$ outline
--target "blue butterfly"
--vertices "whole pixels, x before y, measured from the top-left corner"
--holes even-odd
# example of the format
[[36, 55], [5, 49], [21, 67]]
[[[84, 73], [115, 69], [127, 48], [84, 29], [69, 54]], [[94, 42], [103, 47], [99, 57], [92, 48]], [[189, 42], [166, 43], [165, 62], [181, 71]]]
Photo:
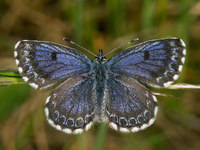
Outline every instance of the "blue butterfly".
[[50, 95], [46, 100], [46, 105], [45, 112], [49, 124], [57, 129], [69, 134], [78, 134], [89, 129], [95, 122], [105, 122], [115, 130], [123, 132], [135, 132], [146, 128], [154, 123], [158, 109], [156, 97], [144, 86], [157, 87], [167, 87], [177, 79], [182, 69], [185, 59], [186, 51], [184, 42], [180, 39], [172, 38], [166, 39], [151, 40], [133, 46], [123, 50], [107, 61], [101, 49], [94, 60], [90, 59], [89, 57], [73, 48], [50, 42], [27, 40], [19, 41], [15, 46], [14, 55], [19, 72], [22, 76], [23, 80], [36, 89], [45, 89], [60, 84]]

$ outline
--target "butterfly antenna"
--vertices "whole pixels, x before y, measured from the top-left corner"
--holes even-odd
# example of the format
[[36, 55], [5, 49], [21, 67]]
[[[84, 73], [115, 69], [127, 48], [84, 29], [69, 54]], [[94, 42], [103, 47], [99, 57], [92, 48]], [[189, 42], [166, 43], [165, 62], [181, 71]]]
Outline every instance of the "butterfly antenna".
[[122, 45], [115, 48], [103, 56], [106, 56], [118, 49], [122, 48], [120, 47], [124, 47], [124, 46], [132, 43], [139, 40], [139, 38], [134, 38], [134, 39]]
[[96, 55], [87, 49], [72, 41], [66, 38], [63, 38], [63, 40], [64, 40], [79, 47], [79, 48], [83, 49], [94, 56], [97, 57], [97, 55]]

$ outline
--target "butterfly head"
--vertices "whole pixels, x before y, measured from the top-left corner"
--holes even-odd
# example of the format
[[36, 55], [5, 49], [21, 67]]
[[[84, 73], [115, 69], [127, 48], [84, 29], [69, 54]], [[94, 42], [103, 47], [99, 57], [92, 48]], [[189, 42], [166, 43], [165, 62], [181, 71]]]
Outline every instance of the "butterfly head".
[[106, 57], [103, 55], [103, 51], [104, 50], [100, 49], [98, 54], [95, 60], [99, 62], [103, 62], [106, 61]]

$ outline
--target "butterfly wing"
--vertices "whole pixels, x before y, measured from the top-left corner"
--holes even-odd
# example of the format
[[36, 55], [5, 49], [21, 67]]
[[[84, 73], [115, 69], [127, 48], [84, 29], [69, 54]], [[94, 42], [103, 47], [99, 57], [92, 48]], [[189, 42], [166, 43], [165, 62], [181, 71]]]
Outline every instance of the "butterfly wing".
[[28, 83], [33, 87], [37, 89], [38, 88], [39, 88], [43, 89], [51, 86], [57, 83], [61, 82], [65, 80], [69, 77], [78, 75], [86, 73], [90, 71], [91, 67], [91, 61], [87, 56], [76, 50], [65, 46], [49, 42], [36, 41], [32, 40], [26, 40], [22, 41], [19, 41], [15, 46], [15, 48], [14, 55], [16, 59], [16, 63], [24, 81]]
[[57, 129], [69, 134], [71, 133], [75, 134], [82, 133], [84, 129], [85, 130], [89, 129], [93, 123], [94, 113], [94, 96], [93, 85], [94, 81], [90, 78], [89, 78], [82, 76], [78, 76], [74, 77], [70, 77], [65, 81], [50, 94], [46, 101], [46, 106], [45, 111], [49, 124], [56, 128]]
[[136, 79], [142, 83], [146, 83], [152, 86], [158, 87], [162, 86], [166, 87], [170, 85], [173, 81], [177, 79], [182, 69], [185, 58], [186, 51], [184, 42], [180, 39], [174, 39], [167, 39], [155, 40], [147, 41], [126, 49], [122, 51], [110, 59], [107, 64], [109, 71], [115, 74], [132, 77]]
[[151, 125], [154, 121], [158, 110], [156, 97], [152, 95], [151, 91], [149, 90], [141, 84], [134, 79], [130, 77], [127, 77], [120, 76], [116, 77], [109, 77], [107, 81], [107, 96], [106, 111], [106, 115], [108, 119], [110, 127], [111, 127], [116, 130], [118, 130], [122, 132], [134, 132], [145, 129], [146, 128]]

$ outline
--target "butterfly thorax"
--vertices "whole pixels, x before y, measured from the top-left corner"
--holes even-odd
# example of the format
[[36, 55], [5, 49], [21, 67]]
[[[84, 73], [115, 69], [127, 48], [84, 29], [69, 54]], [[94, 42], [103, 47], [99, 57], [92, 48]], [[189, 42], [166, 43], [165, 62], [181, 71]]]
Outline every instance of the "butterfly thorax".
[[[105, 81], [107, 77], [106, 76], [107, 72], [106, 74], [106, 69], [105, 64], [106, 60], [104, 56], [103, 55], [103, 51], [101, 50], [99, 50], [99, 53], [94, 62], [94, 77], [96, 81], [97, 85], [97, 88], [96, 88], [98, 92], [96, 92], [102, 94], [103, 92], [101, 91], [104, 91], [105, 85]], [[97, 98], [99, 99], [103, 98], [101, 97]]]

